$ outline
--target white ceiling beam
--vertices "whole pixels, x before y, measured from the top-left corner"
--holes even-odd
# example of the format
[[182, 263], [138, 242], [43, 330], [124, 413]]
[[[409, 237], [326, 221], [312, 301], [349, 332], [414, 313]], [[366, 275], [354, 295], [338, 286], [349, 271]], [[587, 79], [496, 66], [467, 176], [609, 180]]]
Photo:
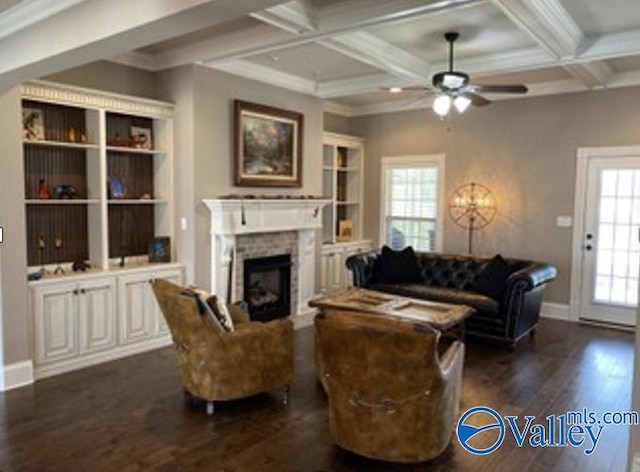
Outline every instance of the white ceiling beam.
[[317, 87], [314, 81], [280, 71], [276, 69], [245, 60], [235, 60], [225, 63], [217, 63], [214, 68], [229, 73], [254, 80], [258, 80], [265, 83], [310, 95], [316, 95]]
[[585, 62], [583, 63], [576, 63], [563, 66], [574, 78], [580, 81], [590, 88], [597, 88], [607, 86], [615, 76], [614, 71], [605, 62]]
[[66, 9], [73, 7], [86, 0], [58, 0], [54, 2], [47, 0], [32, 0], [30, 1], [22, 1], [5, 10], [0, 13], [0, 39], [10, 35], [22, 29], [26, 28], [35, 24]]
[[87, 0], [58, 14], [47, 18], [0, 40], [0, 90], [10, 87], [21, 81], [52, 73], [100, 58], [107, 58], [169, 38], [182, 35], [199, 28], [203, 28], [243, 16], [253, 11], [267, 8], [276, 4], [278, 0], [248, 0], [240, 2], [235, 0], [137, 0], [133, 2], [129, 0]]
[[284, 30], [290, 33], [300, 34], [309, 31], [313, 31], [318, 29], [315, 7], [305, 0], [294, 0], [268, 9], [263, 11], [250, 14], [250, 16], [271, 25]]
[[572, 57], [577, 53], [584, 38], [583, 33], [573, 19], [558, 0], [492, 0], [493, 4], [497, 7], [521, 30], [527, 34], [541, 46], [560, 58]]
[[277, 50], [329, 39], [334, 36], [357, 31], [370, 26], [394, 23], [441, 13], [484, 3], [488, 0], [391, 0], [383, 2], [376, 0], [348, 0], [335, 5], [317, 9], [316, 15], [319, 29], [296, 34], [291, 34], [264, 24], [241, 30], [235, 35], [226, 35], [220, 38], [208, 39], [185, 46], [178, 47], [157, 56], [157, 62], [160, 69], [175, 67], [195, 62], [204, 62], [211, 64], [217, 61], [227, 61], [233, 59], [241, 59], [260, 54], [267, 54]]

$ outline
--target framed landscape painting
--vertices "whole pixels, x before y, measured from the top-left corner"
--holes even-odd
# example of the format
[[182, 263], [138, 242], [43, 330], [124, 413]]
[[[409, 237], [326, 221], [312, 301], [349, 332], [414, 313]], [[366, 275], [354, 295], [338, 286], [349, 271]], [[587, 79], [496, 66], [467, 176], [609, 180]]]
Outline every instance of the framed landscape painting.
[[234, 169], [235, 185], [240, 186], [265, 187], [300, 187], [302, 183], [302, 154], [303, 114], [258, 104], [234, 100]]

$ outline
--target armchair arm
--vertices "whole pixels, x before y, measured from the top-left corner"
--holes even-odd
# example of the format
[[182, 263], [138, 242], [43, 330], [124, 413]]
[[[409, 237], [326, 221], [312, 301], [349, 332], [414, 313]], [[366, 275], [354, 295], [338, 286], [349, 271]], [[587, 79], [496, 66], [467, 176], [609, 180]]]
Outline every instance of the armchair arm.
[[350, 256], [345, 262], [346, 267], [353, 273], [353, 283], [355, 287], [360, 287], [365, 288], [374, 283], [374, 267], [377, 260], [380, 255], [378, 251], [371, 251], [369, 252]]
[[460, 341], [455, 341], [446, 351], [441, 357], [439, 364], [442, 378], [446, 381], [450, 381], [460, 375], [463, 363], [465, 348], [464, 344]]

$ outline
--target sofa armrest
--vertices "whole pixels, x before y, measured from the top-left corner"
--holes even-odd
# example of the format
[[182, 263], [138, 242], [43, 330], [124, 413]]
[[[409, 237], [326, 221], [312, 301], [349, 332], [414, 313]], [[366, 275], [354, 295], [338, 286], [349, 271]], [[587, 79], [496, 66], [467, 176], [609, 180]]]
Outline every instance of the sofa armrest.
[[352, 272], [353, 278], [353, 285], [356, 287], [360, 287], [365, 288], [371, 285], [374, 281], [374, 266], [380, 254], [377, 250], [350, 256], [345, 262], [346, 267]]
[[553, 280], [557, 274], [557, 270], [555, 266], [549, 264], [535, 262], [511, 274], [507, 280], [507, 292], [513, 286], [524, 282], [526, 285], [526, 290], [531, 290], [543, 284]]

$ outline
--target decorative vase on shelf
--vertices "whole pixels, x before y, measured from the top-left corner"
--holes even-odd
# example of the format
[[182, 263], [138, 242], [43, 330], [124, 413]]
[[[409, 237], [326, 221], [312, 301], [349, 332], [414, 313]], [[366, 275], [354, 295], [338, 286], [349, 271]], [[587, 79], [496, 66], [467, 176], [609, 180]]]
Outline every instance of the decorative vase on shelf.
[[44, 178], [39, 179], [38, 190], [38, 198], [41, 199], [50, 199], [50, 193], [47, 186], [46, 187]]

